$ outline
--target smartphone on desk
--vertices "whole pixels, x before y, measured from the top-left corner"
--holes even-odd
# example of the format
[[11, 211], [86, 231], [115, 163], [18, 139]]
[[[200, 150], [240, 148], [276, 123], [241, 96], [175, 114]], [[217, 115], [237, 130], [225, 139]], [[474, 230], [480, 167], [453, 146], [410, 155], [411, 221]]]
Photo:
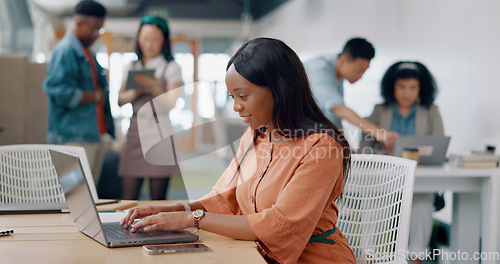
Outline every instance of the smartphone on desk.
[[144, 250], [149, 254], [160, 254], [169, 253], [188, 252], [205, 251], [209, 251], [210, 247], [207, 245], [203, 243], [192, 243], [190, 244], [173, 244], [151, 245], [147, 245], [143, 246]]

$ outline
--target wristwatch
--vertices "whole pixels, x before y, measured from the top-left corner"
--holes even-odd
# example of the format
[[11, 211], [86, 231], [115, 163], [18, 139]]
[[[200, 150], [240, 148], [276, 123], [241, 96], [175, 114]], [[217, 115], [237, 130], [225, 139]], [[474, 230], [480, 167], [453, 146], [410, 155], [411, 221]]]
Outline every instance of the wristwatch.
[[192, 216], [193, 214], [194, 224], [197, 229], [197, 230], [193, 232], [195, 232], [199, 231], [199, 221], [205, 216], [205, 212], [203, 211], [204, 210], [198, 209], [194, 211], [193, 210]]

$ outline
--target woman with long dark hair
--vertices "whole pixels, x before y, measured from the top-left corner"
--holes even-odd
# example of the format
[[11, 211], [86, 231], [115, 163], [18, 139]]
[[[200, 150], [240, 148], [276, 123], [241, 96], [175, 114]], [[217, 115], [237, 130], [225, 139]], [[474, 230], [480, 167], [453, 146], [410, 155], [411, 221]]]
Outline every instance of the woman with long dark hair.
[[[181, 173], [177, 165], [168, 166], [151, 164], [145, 160], [139, 136], [138, 117], [139, 110], [153, 99], [163, 94], [165, 109], [161, 109], [165, 116], [162, 120], [169, 122], [168, 113], [183, 90], [177, 87], [183, 86], [180, 66], [173, 59], [170, 42], [169, 29], [167, 23], [163, 18], [151, 16], [144, 16], [141, 22], [137, 36], [136, 52], [138, 60], [132, 62], [126, 66], [122, 86], [119, 93], [118, 103], [120, 106], [130, 102], [133, 107], [133, 113], [126, 139], [126, 143], [122, 152], [119, 169], [122, 185], [122, 199], [137, 200], [142, 183], [145, 178], [149, 178], [150, 193], [153, 200], [165, 200], [171, 174]], [[154, 77], [143, 75], [135, 76], [135, 82], [139, 85], [136, 87], [127, 87], [127, 81], [128, 72], [132, 70], [142, 70], [145, 69], [155, 69]], [[155, 114], [156, 116], [160, 109], [156, 109]]]
[[146, 231], [160, 229], [179, 229], [193, 226], [232, 238], [257, 241], [259, 251], [269, 263], [354, 263], [355, 259], [346, 239], [336, 227], [338, 209], [334, 202], [341, 194], [350, 164], [350, 148], [342, 133], [326, 118], [314, 101], [303, 65], [293, 50], [279, 40], [267, 38], [258, 38], [245, 43], [229, 61], [226, 76], [226, 83], [229, 94], [234, 98], [233, 108], [249, 127], [242, 137], [239, 149], [232, 162], [209, 194], [193, 203], [173, 206], [147, 207], [131, 210], [122, 222], [125, 227], [130, 226], [135, 218], [141, 218], [140, 222], [132, 226], [132, 233], [144, 226]]

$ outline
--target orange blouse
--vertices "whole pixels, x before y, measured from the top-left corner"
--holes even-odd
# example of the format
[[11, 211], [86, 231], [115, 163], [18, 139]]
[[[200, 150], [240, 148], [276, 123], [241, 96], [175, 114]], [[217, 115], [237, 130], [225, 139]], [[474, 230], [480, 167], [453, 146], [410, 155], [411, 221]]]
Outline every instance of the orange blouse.
[[[294, 139], [282, 139], [284, 143], [276, 144], [271, 143], [267, 132], [259, 135], [254, 145], [253, 140], [255, 132], [248, 129], [242, 137], [239, 149], [236, 156], [208, 195], [199, 200], [208, 212], [224, 214], [247, 215], [251, 228], [258, 238], [258, 250], [269, 263], [355, 263], [354, 255], [345, 238], [338, 230], [327, 238], [335, 241], [334, 245], [318, 242], [308, 242], [311, 236], [322, 234], [335, 227], [339, 210], [334, 203], [341, 193], [343, 188], [342, 150], [340, 144], [332, 137], [325, 133], [317, 133]], [[236, 174], [237, 166], [241, 163], [240, 170]]]

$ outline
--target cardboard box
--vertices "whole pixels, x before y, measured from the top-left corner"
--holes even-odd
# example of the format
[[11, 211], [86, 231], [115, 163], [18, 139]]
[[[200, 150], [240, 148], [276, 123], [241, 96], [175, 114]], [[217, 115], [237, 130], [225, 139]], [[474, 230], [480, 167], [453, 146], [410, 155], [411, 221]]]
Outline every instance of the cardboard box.
[[47, 97], [43, 92], [41, 87], [46, 73], [47, 65], [29, 62], [27, 54], [17, 53], [12, 53], [8, 54], [0, 54], [0, 126], [2, 130], [0, 133], [0, 145], [13, 144], [45, 143], [45, 126], [47, 118]]

